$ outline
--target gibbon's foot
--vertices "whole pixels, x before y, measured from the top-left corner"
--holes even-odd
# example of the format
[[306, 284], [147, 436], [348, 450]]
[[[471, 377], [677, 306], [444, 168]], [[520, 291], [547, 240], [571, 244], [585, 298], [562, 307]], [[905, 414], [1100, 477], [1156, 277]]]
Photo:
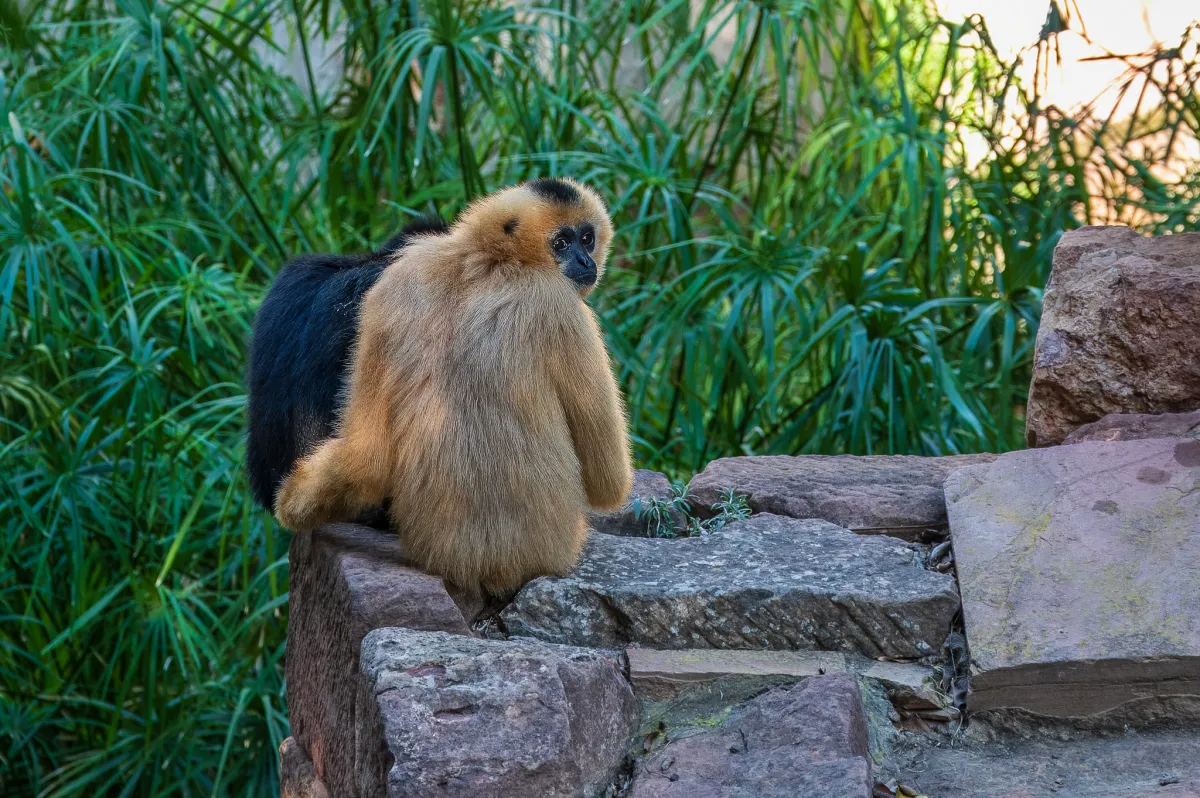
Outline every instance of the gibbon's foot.
[[280, 523], [287, 528], [297, 532], [308, 532], [335, 519], [332, 505], [323, 494], [328, 493], [317, 483], [307, 460], [301, 460], [292, 474], [287, 477], [281, 486], [276, 498], [275, 516]]

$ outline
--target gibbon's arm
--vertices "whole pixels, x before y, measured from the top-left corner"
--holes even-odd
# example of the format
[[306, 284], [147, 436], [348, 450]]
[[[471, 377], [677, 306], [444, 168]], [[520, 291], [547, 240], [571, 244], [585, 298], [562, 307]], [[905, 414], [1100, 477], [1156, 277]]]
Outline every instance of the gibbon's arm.
[[387, 403], [387, 366], [382, 354], [385, 348], [380, 333], [371, 331], [364, 317], [360, 346], [354, 357], [348, 396], [337, 436], [327, 439], [300, 461], [282, 485], [276, 500], [275, 515], [283, 525], [295, 531], [308, 531], [326, 523], [353, 518], [363, 510], [381, 503], [389, 490], [395, 455], [393, 450], [389, 407]]
[[552, 375], [581, 467], [582, 478], [589, 506], [598, 510], [616, 509], [624, 504], [631, 489], [632, 471], [630, 451], [623, 405], [597, 323], [591, 310], [585, 307], [586, 320], [570, 326], [566, 343], [562, 350], [551, 353]]

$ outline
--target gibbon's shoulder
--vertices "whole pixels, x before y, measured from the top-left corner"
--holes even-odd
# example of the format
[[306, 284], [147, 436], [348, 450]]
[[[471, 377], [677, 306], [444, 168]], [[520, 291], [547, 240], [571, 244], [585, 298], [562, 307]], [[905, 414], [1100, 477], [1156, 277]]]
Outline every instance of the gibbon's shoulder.
[[418, 236], [429, 235], [443, 235], [449, 232], [450, 226], [440, 216], [427, 215], [418, 217], [408, 224], [397, 234], [390, 239], [376, 252], [383, 257], [392, 255], [410, 243]]

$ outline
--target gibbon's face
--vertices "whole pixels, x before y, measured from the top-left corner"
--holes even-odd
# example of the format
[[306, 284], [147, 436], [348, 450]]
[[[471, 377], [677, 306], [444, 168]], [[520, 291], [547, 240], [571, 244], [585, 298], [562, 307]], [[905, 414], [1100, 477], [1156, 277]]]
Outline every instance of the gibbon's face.
[[469, 211], [469, 225], [477, 232], [477, 240], [496, 242], [496, 259], [539, 269], [554, 269], [582, 296], [589, 294], [603, 275], [612, 236], [611, 222], [602, 199], [593, 190], [570, 179], [543, 178], [506, 189], [483, 200]]

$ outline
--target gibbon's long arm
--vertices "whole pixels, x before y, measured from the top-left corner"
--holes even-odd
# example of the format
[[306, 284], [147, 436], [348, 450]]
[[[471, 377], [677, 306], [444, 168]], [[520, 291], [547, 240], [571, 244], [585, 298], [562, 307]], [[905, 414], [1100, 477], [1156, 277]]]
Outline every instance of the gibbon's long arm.
[[295, 469], [280, 487], [274, 514], [284, 526], [296, 531], [308, 531], [331, 521], [349, 520], [365, 509], [380, 504], [390, 491], [395, 456], [387, 391], [387, 370], [383, 352], [382, 333], [364, 324], [360, 346], [354, 357], [348, 401], [345, 407], [338, 435], [323, 442], [310, 454], [298, 461]]
[[631, 461], [625, 416], [619, 392], [595, 317], [590, 309], [584, 308], [585, 316], [579, 323], [568, 326], [566, 345], [551, 358], [551, 369], [557, 394], [563, 408], [581, 470], [583, 484], [589, 505], [596, 510], [616, 509], [624, 504], [631, 489], [632, 477]]

